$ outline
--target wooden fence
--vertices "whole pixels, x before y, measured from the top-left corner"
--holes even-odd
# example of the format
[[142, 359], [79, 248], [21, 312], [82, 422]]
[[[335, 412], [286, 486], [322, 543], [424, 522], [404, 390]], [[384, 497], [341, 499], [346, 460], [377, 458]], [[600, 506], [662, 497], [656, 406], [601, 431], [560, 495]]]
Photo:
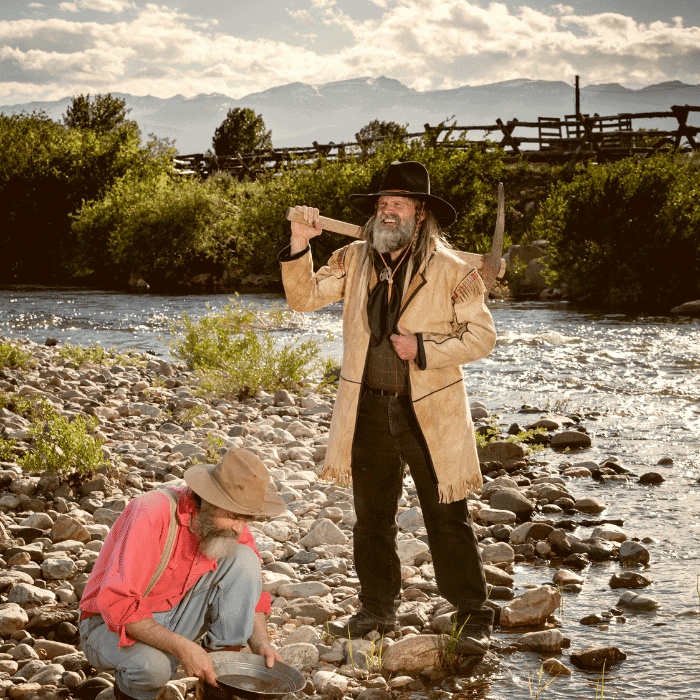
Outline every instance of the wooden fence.
[[[423, 139], [433, 147], [460, 148], [473, 144], [488, 150], [500, 145], [511, 159], [524, 158], [531, 162], [553, 162], [574, 164], [577, 160], [594, 158], [599, 162], [617, 160], [635, 153], [647, 155], [674, 149], [687, 151], [700, 149], [697, 139], [700, 128], [686, 124], [690, 112], [700, 112], [700, 106], [671, 106], [670, 112], [623, 113], [611, 116], [581, 114], [566, 116], [562, 119], [555, 117], [539, 117], [536, 122], [522, 122], [516, 119], [506, 122], [496, 118], [495, 124], [462, 126], [441, 124], [437, 126], [424, 125], [424, 131], [404, 135], [404, 140]], [[254, 177], [263, 172], [275, 172], [283, 166], [291, 168], [311, 165], [321, 158], [329, 160], [360, 159], [369, 155], [385, 137], [363, 138], [356, 134], [356, 142], [319, 144], [315, 140], [310, 147], [276, 148], [223, 157], [210, 154], [177, 155], [172, 164], [182, 173], [196, 173], [204, 177], [223, 172], [240, 177], [247, 175]], [[677, 122], [676, 130], [658, 130], [634, 129], [633, 120], [675, 118]], [[485, 137], [495, 131], [501, 139], [467, 140], [467, 132], [483, 132]], [[537, 131], [531, 136], [521, 135], [521, 130]], [[464, 139], [456, 143], [454, 138], [457, 133]]]

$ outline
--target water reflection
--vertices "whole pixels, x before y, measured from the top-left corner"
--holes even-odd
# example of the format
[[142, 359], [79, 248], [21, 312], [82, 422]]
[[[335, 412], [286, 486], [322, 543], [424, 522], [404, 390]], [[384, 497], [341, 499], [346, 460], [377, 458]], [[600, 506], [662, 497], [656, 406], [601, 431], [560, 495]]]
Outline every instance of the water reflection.
[[[637, 476], [651, 470], [661, 473], [665, 480], [660, 486], [644, 487], [633, 481], [602, 484], [588, 479], [573, 480], [568, 486], [578, 497], [597, 496], [609, 506], [603, 517], [622, 519], [628, 536], [648, 539], [653, 564], [645, 573], [655, 581], [647, 593], [663, 605], [656, 613], [625, 613], [626, 623], [592, 627], [579, 624], [580, 618], [616, 607], [620, 592], [609, 589], [609, 578], [620, 569], [618, 563], [593, 563], [585, 573], [585, 583], [581, 594], [566, 594], [561, 622], [563, 635], [571, 640], [571, 652], [595, 645], [615, 645], [629, 655], [627, 661], [606, 671], [605, 697], [613, 697], [620, 687], [620, 698], [674, 699], [696, 697], [700, 619], [696, 577], [700, 567], [700, 438], [700, 321], [689, 319], [597, 313], [572, 309], [566, 303], [496, 302], [491, 307], [500, 337], [492, 355], [463, 369], [469, 394], [485, 403], [504, 427], [513, 422], [528, 423], [530, 415], [518, 412], [523, 403], [554, 413], [579, 413], [593, 438], [593, 447], [581, 455], [543, 453], [540, 460], [555, 468], [564, 461], [618, 459]], [[194, 318], [206, 312], [207, 302], [215, 310], [230, 302], [227, 295], [141, 295], [78, 289], [16, 287], [0, 289], [0, 334], [29, 338], [42, 344], [48, 335], [69, 343], [134, 348], [167, 357], [167, 324], [185, 311]], [[544, 656], [521, 652], [498, 655], [498, 665], [486, 679], [455, 678], [435, 689], [402, 694], [415, 700], [451, 696], [490, 700], [530, 698], [528, 677], [537, 678]], [[599, 674], [574, 670], [571, 677], [556, 679], [540, 697], [563, 700], [595, 698]], [[339, 360], [342, 350], [340, 303], [309, 315], [306, 333], [321, 338], [329, 329], [337, 336], [326, 351]], [[545, 561], [516, 566], [516, 595], [527, 586], [551, 582], [554, 570]], [[255, 301], [266, 307], [283, 300], [279, 295], [241, 295], [242, 302]], [[494, 638], [501, 649], [518, 640], [519, 634], [500, 632]], [[591, 528], [581, 528], [575, 534], [588, 537]], [[671, 463], [657, 464], [663, 458], [671, 458]], [[293, 337], [288, 330], [280, 338]]]

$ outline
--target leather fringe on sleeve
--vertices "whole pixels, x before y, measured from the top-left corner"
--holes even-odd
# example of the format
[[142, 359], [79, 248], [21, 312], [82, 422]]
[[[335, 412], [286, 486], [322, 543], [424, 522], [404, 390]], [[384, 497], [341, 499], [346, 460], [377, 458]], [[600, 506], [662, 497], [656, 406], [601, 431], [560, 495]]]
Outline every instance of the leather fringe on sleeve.
[[452, 295], [452, 299], [454, 303], [461, 302], [465, 302], [469, 301], [475, 297], [484, 294], [486, 290], [483, 282], [475, 267], [457, 286]]
[[331, 274], [337, 278], [341, 278], [346, 274], [345, 263], [345, 255], [349, 246], [346, 246], [334, 252], [328, 262]]

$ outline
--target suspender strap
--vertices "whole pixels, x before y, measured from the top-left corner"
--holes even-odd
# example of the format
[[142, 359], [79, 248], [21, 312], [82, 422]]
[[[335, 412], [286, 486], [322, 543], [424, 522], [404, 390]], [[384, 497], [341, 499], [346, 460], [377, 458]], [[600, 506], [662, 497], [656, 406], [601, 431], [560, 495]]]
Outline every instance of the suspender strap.
[[160, 578], [166, 567], [169, 561], [173, 551], [177, 532], [177, 519], [176, 514], [178, 503], [178, 495], [169, 489], [161, 489], [168, 495], [170, 506], [170, 520], [167, 538], [164, 547], [160, 562], [144, 593], [143, 598], [147, 597]]

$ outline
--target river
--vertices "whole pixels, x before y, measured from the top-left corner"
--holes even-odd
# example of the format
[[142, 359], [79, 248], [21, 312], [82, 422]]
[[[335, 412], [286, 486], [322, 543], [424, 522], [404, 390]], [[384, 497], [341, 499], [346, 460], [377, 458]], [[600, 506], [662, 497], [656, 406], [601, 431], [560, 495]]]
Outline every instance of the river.
[[[574, 651], [593, 645], [615, 645], [627, 654], [627, 660], [605, 671], [605, 698], [642, 698], [650, 700], [700, 697], [700, 592], [697, 587], [700, 560], [700, 320], [639, 315], [632, 316], [577, 310], [566, 303], [496, 301], [489, 303], [500, 337], [491, 356], [464, 368], [469, 396], [485, 403], [501, 424], [527, 423], [533, 416], [519, 411], [526, 404], [546, 411], [581, 414], [593, 440], [593, 447], [577, 455], [542, 452], [537, 459], [555, 466], [564, 461], [603, 460], [614, 455], [636, 475], [655, 470], [666, 478], [660, 486], [641, 486], [634, 480], [603, 485], [589, 479], [576, 480], [568, 486], [576, 496], [595, 495], [609, 506], [602, 517], [622, 519], [628, 537], [648, 538], [652, 564], [645, 573], [654, 583], [642, 592], [662, 604], [657, 612], [624, 614], [626, 622], [599, 628], [579, 624], [582, 617], [614, 608], [622, 591], [611, 591], [607, 581], [621, 568], [617, 562], [594, 563], [586, 572], [582, 593], [564, 595], [562, 631]], [[148, 351], [167, 359], [168, 322], [184, 312], [194, 317], [228, 303], [227, 295], [168, 295], [116, 293], [81, 288], [0, 287], [0, 335], [29, 338], [42, 344], [49, 335], [63, 342]], [[487, 681], [473, 684], [457, 678], [460, 697], [490, 700], [529, 698], [528, 676], [534, 678], [533, 695], [542, 658], [535, 653], [500, 654], [498, 667]], [[572, 677], [556, 679], [539, 697], [575, 700], [601, 697], [595, 686], [601, 674], [574, 670]], [[335, 335], [325, 354], [341, 358], [341, 304], [308, 315], [305, 335], [322, 338], [330, 329]], [[516, 565], [516, 593], [522, 593], [525, 585], [550, 581], [554, 570], [545, 563]], [[241, 295], [242, 301], [255, 301], [265, 307], [284, 301], [280, 295]], [[519, 635], [497, 631], [494, 644], [504, 648]], [[446, 683], [444, 697], [458, 688]], [[579, 528], [576, 536], [587, 536], [591, 529]], [[439, 689], [430, 694], [431, 700], [444, 694]], [[424, 700], [426, 693], [414, 693], [415, 700]]]

